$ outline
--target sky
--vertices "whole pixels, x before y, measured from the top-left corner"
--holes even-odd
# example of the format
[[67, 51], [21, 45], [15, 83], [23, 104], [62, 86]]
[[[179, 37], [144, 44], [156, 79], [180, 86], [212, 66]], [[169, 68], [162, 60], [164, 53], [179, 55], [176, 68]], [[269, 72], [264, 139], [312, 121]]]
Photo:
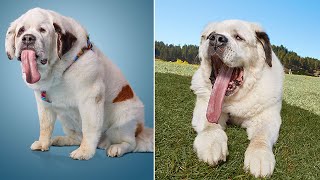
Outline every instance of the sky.
[[200, 34], [204, 27], [210, 22], [215, 22], [227, 19], [239, 19], [253, 22], [257, 22], [262, 25], [268, 34], [273, 45], [282, 45], [304, 57], [312, 57], [320, 59], [320, 1], [291, 1], [287, 0], [282, 1], [270, 0], [266, 1], [258, 0], [247, 0], [243, 1], [229, 0], [222, 1], [210, 0], [199, 0], [195, 1], [187, 0], [156, 0], [155, 5], [155, 40], [170, 44], [181, 45], [188, 44], [199, 45], [200, 38]]

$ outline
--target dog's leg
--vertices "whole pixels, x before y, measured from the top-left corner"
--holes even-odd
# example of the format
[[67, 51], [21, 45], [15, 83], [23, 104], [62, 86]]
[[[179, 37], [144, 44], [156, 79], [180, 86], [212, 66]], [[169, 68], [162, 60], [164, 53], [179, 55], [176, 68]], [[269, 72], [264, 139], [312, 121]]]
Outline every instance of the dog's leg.
[[264, 177], [272, 175], [275, 165], [275, 159], [274, 155], [272, 151], [273, 145], [277, 140], [281, 122], [280, 111], [276, 109], [274, 110], [270, 110], [263, 112], [258, 116], [251, 120], [246, 126], [247, 127], [248, 139], [251, 141], [245, 153], [244, 168], [247, 172], [248, 171], [256, 177]]
[[106, 150], [106, 155], [113, 157], [119, 157], [126, 153], [131, 152], [136, 148], [136, 139], [135, 134], [137, 127], [139, 121], [143, 122], [144, 116], [144, 108], [141, 102], [135, 99], [131, 100], [125, 102], [115, 103], [110, 106], [110, 118], [111, 125], [109, 129], [107, 130], [106, 135], [107, 138], [111, 144]]
[[104, 117], [104, 96], [98, 93], [97, 97], [91, 97], [81, 100], [79, 105], [79, 109], [81, 117], [82, 125], [82, 135], [83, 135], [81, 143], [79, 148], [70, 153], [70, 157], [74, 159], [83, 160], [87, 160], [93, 157], [95, 153], [98, 143], [100, 139]]
[[57, 136], [53, 138], [52, 141], [52, 146], [75, 146], [80, 145], [80, 142], [82, 142], [72, 137], [68, 136]]
[[52, 146], [71, 146], [80, 145], [81, 140], [82, 136], [83, 135], [79, 132], [76, 132], [76, 131], [63, 126], [63, 129], [66, 135], [67, 136], [57, 136], [53, 138], [51, 142], [52, 142]]
[[208, 103], [209, 102], [199, 97], [197, 97], [196, 105], [194, 111], [193, 117], [192, 124], [194, 128], [198, 134], [194, 142], [194, 149], [196, 152], [199, 160], [206, 162], [211, 165], [217, 165], [219, 161], [225, 161], [228, 154], [227, 141], [227, 136], [223, 129], [225, 128], [226, 121], [228, 120], [228, 114], [222, 113], [219, 120], [219, 124], [211, 123], [207, 122], [206, 113]]
[[49, 150], [49, 148], [51, 144], [51, 138], [54, 127], [54, 126], [56, 119], [56, 115], [49, 107], [45, 107], [42, 103], [36, 93], [36, 97], [37, 103], [38, 113], [40, 124], [40, 133], [39, 140], [34, 142], [31, 146], [30, 148], [33, 150], [38, 150], [45, 151]]
[[119, 157], [126, 153], [131, 152], [135, 149], [136, 145], [135, 131], [136, 129], [136, 123], [135, 121], [131, 121], [120, 126], [114, 126], [107, 130], [107, 138], [111, 140], [111, 145], [107, 150], [107, 155], [111, 157]]
[[111, 144], [110, 140], [108, 139], [110, 138], [108, 138], [106, 133], [103, 133], [101, 136], [100, 140], [98, 144], [98, 148], [100, 149], [104, 149], [105, 150], [109, 148]]

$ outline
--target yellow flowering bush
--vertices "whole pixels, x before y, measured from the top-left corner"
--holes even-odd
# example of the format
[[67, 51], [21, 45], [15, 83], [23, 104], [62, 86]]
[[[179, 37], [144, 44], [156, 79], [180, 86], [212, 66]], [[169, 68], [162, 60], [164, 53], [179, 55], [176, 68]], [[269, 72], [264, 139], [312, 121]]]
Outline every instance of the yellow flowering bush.
[[184, 61], [180, 59], [177, 59], [176, 63], [179, 64], [190, 64], [186, 61]]

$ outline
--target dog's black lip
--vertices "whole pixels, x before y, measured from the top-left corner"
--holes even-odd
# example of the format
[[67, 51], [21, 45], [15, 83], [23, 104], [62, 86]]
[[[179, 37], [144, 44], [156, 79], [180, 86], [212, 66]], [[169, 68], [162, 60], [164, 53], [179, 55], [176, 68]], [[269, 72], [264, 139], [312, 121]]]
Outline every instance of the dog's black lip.
[[21, 51], [26, 50], [31, 50], [35, 51], [36, 50], [32, 47], [25, 47], [21, 48]]
[[47, 58], [43, 59], [40, 61], [42, 65], [45, 65], [47, 63], [47, 59], [45, 59]]

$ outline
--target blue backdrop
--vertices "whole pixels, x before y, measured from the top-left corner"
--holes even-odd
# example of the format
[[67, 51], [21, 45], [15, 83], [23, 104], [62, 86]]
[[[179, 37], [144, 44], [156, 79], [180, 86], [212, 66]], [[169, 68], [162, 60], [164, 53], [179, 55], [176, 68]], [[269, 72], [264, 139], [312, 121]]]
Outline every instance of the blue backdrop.
[[[31, 1], [11, 0], [1, 2], [0, 11], [0, 40], [1, 44], [0, 59], [0, 75], [2, 79], [0, 93], [0, 179], [74, 179], [153, 179], [153, 153], [131, 153], [119, 158], [110, 158], [106, 156], [104, 150], [98, 150], [94, 158], [88, 161], [80, 161], [72, 160], [68, 154], [78, 147], [53, 147], [47, 152], [32, 152], [29, 147], [39, 137], [39, 124], [37, 115], [36, 104], [32, 90], [25, 85], [21, 77], [20, 61], [8, 61], [4, 48], [5, 34], [10, 23], [31, 8], [38, 7], [54, 10], [64, 15], [72, 17], [82, 24], [88, 30], [91, 39], [114, 63], [118, 65], [125, 75], [133, 88], [145, 105], [146, 126], [153, 127], [153, 41], [153, 0], [141, 0], [137, 1], [129, 0], [90, 0], [82, 1], [78, 0], [68, 1], [61, 0], [49, 1], [45, 0]], [[64, 135], [58, 120], [53, 135]]]

